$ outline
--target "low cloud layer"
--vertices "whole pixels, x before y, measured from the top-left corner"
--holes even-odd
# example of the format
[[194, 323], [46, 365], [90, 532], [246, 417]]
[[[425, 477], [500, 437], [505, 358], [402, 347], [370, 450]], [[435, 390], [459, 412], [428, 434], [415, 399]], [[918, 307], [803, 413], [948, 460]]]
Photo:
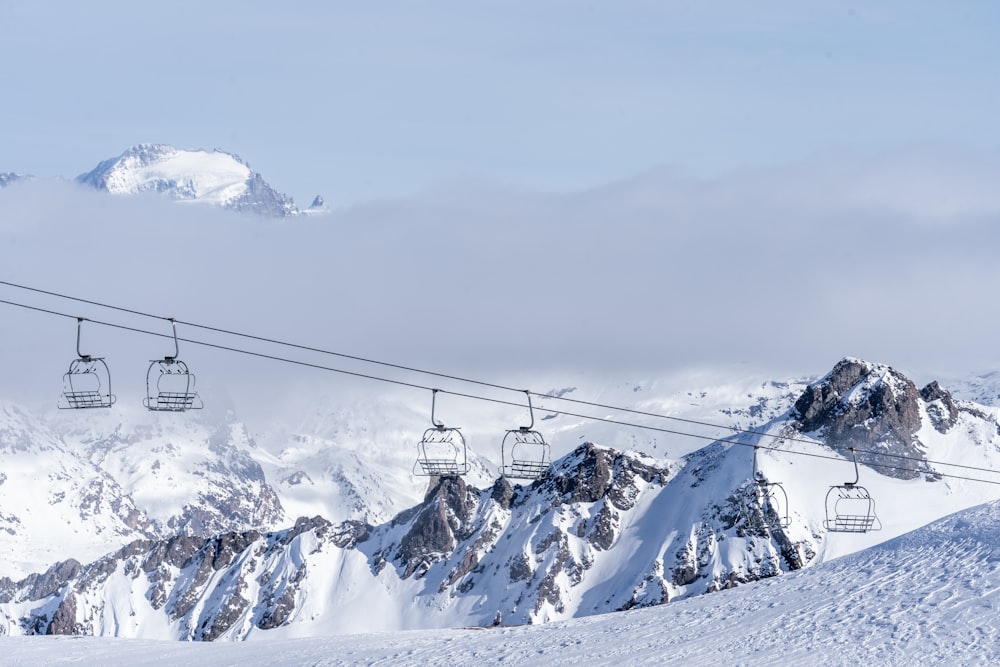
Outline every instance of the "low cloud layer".
[[[714, 181], [693, 181], [662, 170], [584, 192], [542, 194], [472, 186], [444, 188], [410, 199], [378, 202], [320, 217], [274, 222], [147, 197], [117, 199], [57, 181], [36, 181], [0, 190], [0, 279], [143, 311], [366, 357], [490, 380], [514, 377], [539, 391], [530, 378], [591, 370], [615, 376], [639, 373], [653, 378], [683, 368], [738, 365], [777, 375], [822, 373], [844, 355], [866, 357], [924, 375], [991, 370], [1000, 364], [995, 338], [1000, 237], [1000, 164], [988, 158], [901, 154], [877, 160], [847, 159], [744, 172]], [[75, 321], [0, 304], [5, 329], [0, 348], [6, 367], [2, 393], [32, 400], [50, 395], [75, 351]], [[182, 347], [202, 381], [239, 392], [280, 394], [330, 379], [316, 371], [194, 346]], [[85, 329], [85, 352], [106, 355], [123, 373], [122, 390], [141, 392], [147, 360], [173, 352], [169, 341], [94, 325]], [[168, 324], [0, 286], [1, 299], [168, 333]], [[410, 381], [411, 374], [189, 329], [180, 335]]]

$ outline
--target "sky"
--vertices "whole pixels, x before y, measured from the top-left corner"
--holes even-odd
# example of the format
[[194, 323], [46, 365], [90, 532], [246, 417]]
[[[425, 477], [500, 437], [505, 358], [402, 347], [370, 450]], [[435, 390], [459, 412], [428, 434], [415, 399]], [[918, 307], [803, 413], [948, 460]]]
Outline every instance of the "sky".
[[[575, 3], [292, 3], [180, 2], [4, 3], [0, 9], [0, 78], [7, 101], [0, 138], [0, 170], [34, 174], [40, 180], [0, 192], [0, 279], [149, 312], [391, 362], [545, 390], [574, 385], [584, 369], [636, 380], [710, 365], [743, 368], [775, 378], [821, 375], [846, 355], [894, 365], [921, 382], [1000, 368], [995, 339], [1000, 163], [1000, 52], [994, 3], [665, 2]], [[276, 223], [140, 197], [113, 200], [50, 177], [73, 177], [141, 141], [233, 151], [303, 205], [320, 192], [334, 208], [329, 216]], [[73, 325], [41, 324], [49, 316], [6, 310], [7, 392], [47, 386], [72, 351]], [[200, 378], [223, 377], [249, 388], [274, 378], [274, 367], [201, 350], [194, 353]], [[140, 368], [152, 357], [148, 341], [117, 331], [103, 344]], [[32, 304], [99, 319], [109, 313], [52, 300], [28, 299]], [[0, 298], [25, 296], [6, 288]]]
[[317, 193], [336, 207], [420, 193], [432, 188], [470, 182], [546, 191], [580, 190], [664, 167], [695, 177], [719, 177], [741, 170], [846, 154], [870, 155], [922, 147], [997, 157], [1000, 65], [1000, 6], [983, 0], [860, 3], [815, 1], [607, 2], [386, 2], [374, 3], [242, 1], [139, 3], [118, 0], [31, 2], [16, 0], [0, 6], [0, 78], [5, 100], [0, 146], [0, 171], [73, 177], [138, 143], [167, 143], [182, 148], [219, 148], [239, 154], [277, 188], [305, 207]]

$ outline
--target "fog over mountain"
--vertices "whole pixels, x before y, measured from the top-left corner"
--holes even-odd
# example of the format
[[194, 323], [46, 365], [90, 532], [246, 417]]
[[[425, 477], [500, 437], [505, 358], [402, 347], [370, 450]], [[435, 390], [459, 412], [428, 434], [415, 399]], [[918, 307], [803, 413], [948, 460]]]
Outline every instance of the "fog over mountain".
[[[583, 192], [535, 193], [464, 184], [412, 198], [377, 202], [280, 226], [215, 210], [192, 209], [146, 198], [114, 199], [61, 182], [33, 181], [4, 189], [0, 198], [0, 238], [10, 252], [0, 272], [2, 279], [150, 312], [354, 354], [462, 374], [516, 376], [530, 387], [540, 371], [562, 374], [589, 369], [621, 374], [723, 365], [797, 373], [815, 372], [847, 354], [879, 360], [916, 373], [985, 371], [997, 365], [989, 298], [999, 270], [993, 260], [1000, 201], [994, 188], [1000, 169], [994, 161], [943, 157], [906, 155], [879, 159], [816, 163], [744, 172], [716, 181], [696, 181], [658, 172]], [[8, 308], [10, 336], [2, 343], [17, 362], [11, 372], [23, 397], [26, 386], [40, 390], [73, 346], [72, 323]], [[200, 360], [205, 388], [241, 386], [246, 376], [274, 381], [291, 371], [217, 352], [189, 349]], [[133, 366], [157, 351], [146, 338], [107, 330], [87, 332], [89, 343]], [[43, 300], [32, 302], [98, 318], [99, 310]], [[313, 371], [293, 371], [292, 382], [332, 381]]]

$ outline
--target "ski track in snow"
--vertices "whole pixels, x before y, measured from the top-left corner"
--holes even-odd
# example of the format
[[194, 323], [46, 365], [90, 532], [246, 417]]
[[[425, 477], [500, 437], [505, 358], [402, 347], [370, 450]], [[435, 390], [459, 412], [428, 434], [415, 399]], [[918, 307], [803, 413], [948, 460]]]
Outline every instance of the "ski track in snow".
[[879, 546], [805, 570], [716, 593], [650, 608], [535, 626], [414, 631], [304, 639], [255, 639], [240, 643], [205, 643], [61, 637], [3, 637], [4, 664], [199, 665], [309, 665], [328, 667], [344, 665], [510, 665], [717, 664], [850, 665], [994, 664], [1000, 661], [1000, 507], [999, 501], [957, 514]]

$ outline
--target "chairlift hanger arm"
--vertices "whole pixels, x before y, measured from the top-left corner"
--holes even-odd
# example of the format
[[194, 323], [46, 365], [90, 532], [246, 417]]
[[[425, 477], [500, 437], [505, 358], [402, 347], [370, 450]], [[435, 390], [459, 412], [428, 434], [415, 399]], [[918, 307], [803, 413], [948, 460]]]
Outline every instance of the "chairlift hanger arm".
[[87, 318], [79, 317], [76, 318], [78, 323], [77, 340], [77, 344], [76, 348], [78, 357], [82, 360], [86, 361], [90, 361], [90, 355], [84, 355], [81, 351], [81, 338], [82, 322]]
[[523, 390], [527, 397], [529, 413], [530, 417], [530, 422], [528, 426], [521, 426], [520, 429], [523, 432], [532, 431], [534, 426], [534, 421], [533, 407], [531, 398], [531, 394], [530, 390]]
[[434, 388], [436, 389], [432, 389], [432, 402], [431, 421], [434, 427], [438, 429], [444, 429], [445, 427], [444, 423], [437, 421], [435, 417], [436, 403], [436, 395], [441, 390]]
[[173, 356], [165, 356], [164, 361], [168, 362], [172, 362], [178, 358], [179, 354], [179, 346], [176, 327], [176, 323], [175, 318], [170, 317], [166, 318], [171, 322], [173, 334], [173, 338], [175, 345], [175, 352]]
[[851, 487], [857, 485], [860, 479], [858, 465], [855, 451], [853, 447], [849, 448], [851, 452], [854, 465], [855, 475], [855, 480], [852, 482], [845, 482], [845, 486]]

